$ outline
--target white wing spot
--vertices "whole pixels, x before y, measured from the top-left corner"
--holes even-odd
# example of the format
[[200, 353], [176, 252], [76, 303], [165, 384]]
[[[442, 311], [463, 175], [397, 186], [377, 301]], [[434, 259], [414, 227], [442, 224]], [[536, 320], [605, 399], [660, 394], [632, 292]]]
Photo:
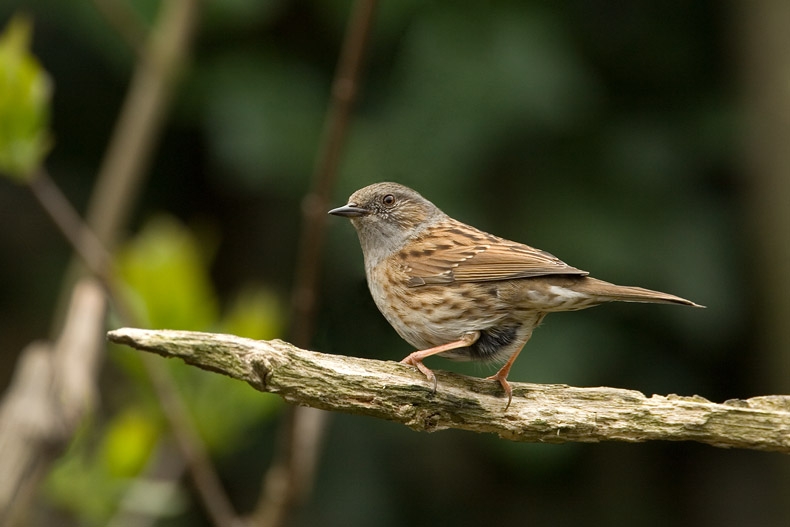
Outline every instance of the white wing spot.
[[554, 285], [549, 287], [549, 292], [563, 299], [569, 300], [574, 299], [587, 298], [586, 294], [582, 293], [558, 286]]

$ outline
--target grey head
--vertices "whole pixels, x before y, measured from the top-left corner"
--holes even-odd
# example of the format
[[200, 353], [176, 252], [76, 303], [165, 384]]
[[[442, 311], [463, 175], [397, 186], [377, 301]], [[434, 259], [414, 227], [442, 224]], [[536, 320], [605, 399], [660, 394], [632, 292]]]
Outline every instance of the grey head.
[[350, 197], [347, 205], [329, 211], [330, 214], [349, 218], [358, 234], [367, 265], [374, 265], [382, 259], [399, 250], [412, 238], [427, 227], [446, 217], [441, 210], [414, 190], [396, 183], [384, 182], [370, 185], [354, 192]]

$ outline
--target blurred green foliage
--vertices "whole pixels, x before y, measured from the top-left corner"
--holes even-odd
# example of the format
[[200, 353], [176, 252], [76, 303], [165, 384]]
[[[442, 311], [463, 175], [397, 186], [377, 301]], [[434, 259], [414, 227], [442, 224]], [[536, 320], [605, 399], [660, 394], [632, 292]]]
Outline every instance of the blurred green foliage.
[[[270, 339], [281, 335], [283, 321], [282, 308], [277, 298], [265, 287], [252, 285], [243, 288], [222, 318], [209, 272], [210, 259], [193, 233], [176, 219], [165, 215], [157, 215], [149, 220], [118, 252], [117, 267], [119, 277], [123, 280], [126, 298], [130, 299], [142, 327], [224, 331], [249, 338]], [[150, 461], [164, 446], [168, 431], [149, 386], [138, 355], [125, 348], [113, 348], [110, 355], [113, 365], [126, 375], [124, 383], [110, 390], [109, 400], [119, 397], [105, 421], [91, 421], [49, 477], [48, 490], [53, 501], [76, 516], [97, 525], [106, 524], [117, 512], [117, 503], [128, 499]], [[196, 423], [202, 439], [211, 453], [221, 458], [251, 443], [250, 431], [256, 424], [272, 420], [283, 404], [275, 396], [264, 396], [238, 381], [201, 371], [178, 362], [168, 362], [169, 367]], [[165, 516], [181, 512], [185, 505], [182, 497], [156, 513]]]
[[[511, 380], [618, 386], [654, 393], [698, 394], [717, 400], [762, 394], [758, 355], [752, 351], [755, 308], [751, 227], [744, 218], [741, 125], [732, 47], [737, 42], [725, 3], [636, 0], [628, 3], [523, 1], [469, 2], [415, 1], [381, 2], [336, 196], [338, 206], [353, 190], [376, 181], [394, 179], [417, 189], [451, 215], [486, 230], [545, 249], [602, 279], [665, 290], [708, 305], [707, 310], [621, 304], [549, 317], [515, 365]], [[207, 0], [192, 58], [152, 165], [150, 180], [117, 262], [131, 304], [145, 326], [229, 332], [253, 338], [284, 337], [285, 305], [293, 276], [302, 196], [308, 186], [350, 3], [332, 1]], [[744, 517], [770, 527], [786, 521], [786, 473], [774, 457], [688, 445], [523, 445], [457, 432], [425, 435], [368, 419], [338, 415], [329, 431], [314, 495], [295, 518], [294, 525], [396, 525], [473, 524], [744, 525]], [[57, 83], [52, 114], [58, 144], [47, 160], [49, 171], [78, 205], [86, 202], [133, 67], [134, 54], [88, 1], [26, 0], [38, 28], [32, 47]], [[104, 524], [169, 435], [136, 353], [112, 347], [104, 376], [102, 406], [51, 476], [47, 505], [81, 525]], [[242, 512], [251, 509], [275, 440], [274, 423], [281, 401], [221, 376], [168, 362], [235, 504]], [[1, 230], [0, 333], [6, 348], [15, 349], [46, 332], [52, 296], [69, 253], [13, 186], [0, 188], [0, 207], [17, 228]], [[332, 218], [328, 232], [315, 350], [397, 360], [411, 351], [376, 311], [365, 286], [361, 252], [350, 225]], [[203, 520], [186, 487], [174, 498], [167, 525], [192, 525]], [[457, 364], [436, 358], [429, 366], [479, 375], [491, 373], [489, 366]], [[130, 0], [144, 25], [154, 20], [158, 1]], [[0, 5], [0, 23], [4, 21], [22, 1]]]
[[47, 74], [29, 50], [31, 37], [31, 22], [27, 17], [17, 16], [6, 24], [0, 38], [0, 174], [4, 174], [21, 181], [28, 179], [41, 164], [51, 145], [48, 128], [49, 122], [49, 105], [52, 91], [51, 82]]
[[[115, 473], [108, 458], [97, 454], [93, 449], [88, 435], [93, 429], [87, 425], [84, 430], [75, 438], [66, 454], [61, 457], [56, 467], [49, 475], [46, 488], [48, 497], [54, 505], [80, 518], [82, 522], [95, 525], [104, 524], [112, 517], [128, 486], [130, 480]], [[151, 436], [147, 429], [151, 427], [150, 422], [138, 422], [139, 428], [125, 427], [125, 431], [130, 433], [129, 437], [122, 438], [124, 443], [123, 465], [128, 466], [135, 462], [145, 463], [150, 453], [150, 444], [142, 445], [139, 440], [146, 442]]]
[[134, 409], [128, 409], [117, 414], [103, 439], [99, 452], [100, 460], [103, 465], [107, 467], [110, 474], [115, 477], [126, 478], [133, 477], [140, 473], [148, 459], [155, 445], [157, 437], [162, 431], [154, 425], [149, 417]]
[[207, 330], [216, 319], [218, 310], [217, 301], [208, 272], [208, 264], [195, 239], [178, 221], [161, 215], [149, 221], [144, 228], [119, 251], [117, 266], [118, 275], [125, 285], [127, 297], [136, 308], [136, 317], [141, 327], [156, 328], [180, 328], [194, 330]]

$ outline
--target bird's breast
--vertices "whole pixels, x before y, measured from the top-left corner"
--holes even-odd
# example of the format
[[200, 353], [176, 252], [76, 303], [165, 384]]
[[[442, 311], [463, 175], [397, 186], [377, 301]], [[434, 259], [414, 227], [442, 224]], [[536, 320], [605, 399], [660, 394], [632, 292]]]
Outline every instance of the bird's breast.
[[498, 293], [496, 284], [456, 283], [408, 287], [409, 277], [407, 271], [383, 264], [367, 269], [367, 278], [370, 291], [376, 305], [388, 321], [402, 338], [418, 349], [424, 349], [454, 341], [471, 331], [482, 331], [502, 324], [511, 314], [507, 305], [503, 303]]

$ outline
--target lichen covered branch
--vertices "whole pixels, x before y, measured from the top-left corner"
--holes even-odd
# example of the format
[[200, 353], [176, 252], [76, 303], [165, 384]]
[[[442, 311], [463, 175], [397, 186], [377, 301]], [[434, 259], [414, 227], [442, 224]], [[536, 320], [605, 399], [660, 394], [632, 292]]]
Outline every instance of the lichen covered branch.
[[606, 387], [580, 388], [563, 385], [513, 384], [513, 403], [507, 411], [498, 383], [437, 370], [438, 388], [435, 394], [421, 374], [399, 363], [333, 355], [304, 350], [282, 341], [256, 341], [228, 335], [182, 331], [123, 328], [109, 332], [109, 341], [168, 357], [177, 357], [189, 364], [247, 382], [257, 390], [277, 394], [290, 403], [323, 409], [370, 416], [397, 422], [419, 431], [434, 431], [451, 428], [494, 434], [513, 441], [556, 443], [614, 441], [640, 442], [650, 440], [695, 441], [726, 448], [740, 448], [790, 453], [790, 396], [768, 396], [714, 403], [698, 396], [656, 395], [648, 397], [637, 391]]

